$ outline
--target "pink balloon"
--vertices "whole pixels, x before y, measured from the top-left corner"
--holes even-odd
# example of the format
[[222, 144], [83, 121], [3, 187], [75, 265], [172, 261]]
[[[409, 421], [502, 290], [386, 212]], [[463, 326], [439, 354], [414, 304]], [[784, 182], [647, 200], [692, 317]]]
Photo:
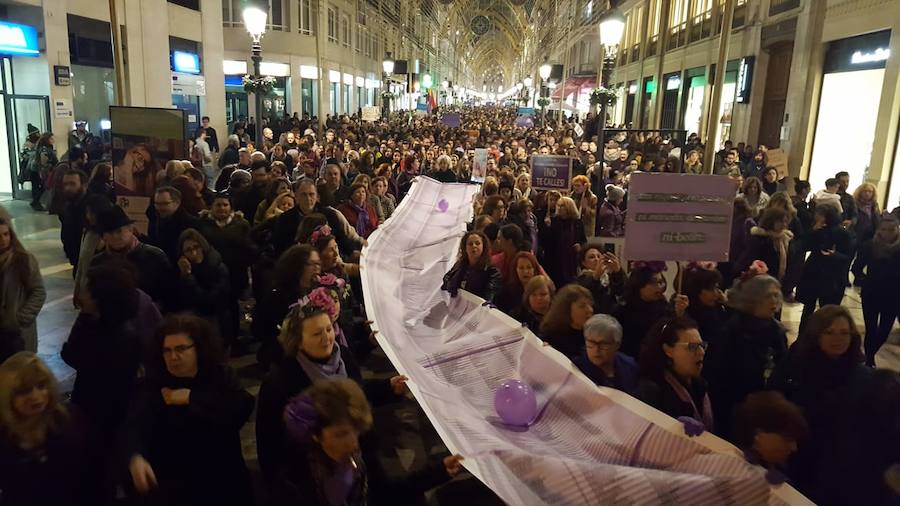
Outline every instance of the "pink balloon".
[[494, 400], [496, 412], [504, 422], [510, 425], [521, 426], [527, 426], [534, 421], [537, 415], [537, 403], [534, 391], [527, 383], [514, 379], [510, 379], [502, 382], [496, 391]]

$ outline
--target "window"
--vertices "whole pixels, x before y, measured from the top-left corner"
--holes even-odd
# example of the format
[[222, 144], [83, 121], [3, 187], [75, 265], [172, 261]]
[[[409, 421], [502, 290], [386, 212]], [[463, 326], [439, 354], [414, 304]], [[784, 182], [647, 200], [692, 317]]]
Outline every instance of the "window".
[[336, 43], [338, 42], [337, 35], [337, 14], [334, 8], [329, 7], [327, 12], [328, 20], [328, 31], [327, 36], [329, 42]]
[[332, 115], [336, 115], [339, 111], [338, 106], [338, 88], [339, 84], [333, 81], [330, 85], [330, 111]]
[[173, 4], [182, 6], [190, 9], [200, 11], [199, 0], [168, 0], [168, 2]]
[[340, 20], [341, 36], [341, 40], [344, 46], [350, 48], [352, 43], [351, 36], [350, 25], [349, 20], [349, 16], [345, 14], [342, 14]]
[[[243, 27], [243, 18], [242, 16], [244, 0], [222, 0], [223, 10], [223, 25], [227, 27]], [[283, 0], [267, 0], [268, 8], [267, 29], [279, 31], [285, 30], [284, 5]], [[181, 1], [175, 3], [181, 4]]]
[[315, 35], [316, 18], [315, 0], [298, 0], [298, 31], [302, 34], [311, 35]]
[[303, 113], [307, 113], [311, 116], [318, 115], [317, 85], [317, 81], [312, 79], [301, 79], [301, 108]]
[[355, 48], [355, 53], [361, 53], [363, 41], [363, 27], [357, 23], [356, 29]]

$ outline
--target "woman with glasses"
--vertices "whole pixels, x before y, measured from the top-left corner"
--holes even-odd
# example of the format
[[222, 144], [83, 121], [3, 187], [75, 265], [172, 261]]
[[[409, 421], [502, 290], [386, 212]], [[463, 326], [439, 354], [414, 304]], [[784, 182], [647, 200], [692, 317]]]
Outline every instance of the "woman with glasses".
[[579, 369], [583, 373], [597, 385], [614, 388], [630, 393], [637, 387], [638, 367], [634, 359], [618, 352], [622, 338], [622, 328], [618, 321], [609, 315], [597, 314], [587, 320], [583, 328], [585, 351], [572, 361]]
[[688, 265], [683, 272], [682, 287], [681, 291], [690, 300], [685, 314], [696, 322], [704, 340], [711, 343], [720, 340], [730, 313], [725, 303], [725, 295], [722, 289], [723, 285], [723, 278], [721, 273], [717, 270], [715, 262], [696, 262]]
[[235, 337], [230, 323], [233, 319], [232, 308], [228, 303], [231, 291], [229, 273], [219, 254], [196, 229], [190, 228], [180, 234], [177, 248], [178, 258], [177, 263], [178, 275], [176, 294], [179, 310], [192, 312], [204, 318], [212, 324], [216, 334], [221, 336], [227, 344]]
[[787, 353], [787, 343], [785, 329], [777, 318], [782, 302], [781, 286], [778, 280], [766, 274], [767, 270], [764, 263], [756, 261], [727, 293], [728, 305], [734, 312], [727, 321], [721, 335], [711, 342], [705, 374], [710, 383], [710, 395], [716, 410], [716, 419], [724, 433], [730, 429], [733, 410], [748, 394], [765, 389], [766, 383], [776, 365]]
[[712, 431], [714, 427], [714, 419], [706, 381], [701, 375], [707, 345], [702, 339], [695, 323], [683, 317], [661, 320], [650, 332], [646, 345], [642, 351], [639, 362], [639, 370], [640, 380], [634, 395], [641, 400], [674, 418], [688, 417], [703, 424], [705, 430]]
[[254, 504], [250, 478], [242, 456], [240, 431], [253, 411], [254, 398], [241, 387], [235, 374], [223, 363], [219, 341], [211, 326], [201, 318], [187, 314], [174, 314], [166, 317], [156, 334], [154, 354], [149, 361], [147, 375], [132, 404], [129, 414], [123, 451], [135, 490], [140, 494], [168, 505], [218, 504], [225, 505]]

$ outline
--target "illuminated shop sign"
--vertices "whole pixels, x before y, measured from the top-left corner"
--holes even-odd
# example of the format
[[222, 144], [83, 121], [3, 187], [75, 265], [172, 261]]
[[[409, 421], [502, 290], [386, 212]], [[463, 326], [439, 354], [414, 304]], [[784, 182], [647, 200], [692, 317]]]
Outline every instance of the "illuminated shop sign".
[[173, 51], [172, 58], [172, 67], [174, 71], [183, 73], [194, 74], [201, 74], [199, 54], [182, 51]]
[[0, 22], [0, 54], [31, 56], [37, 56], [40, 54], [38, 42], [37, 30], [31, 26], [6, 22]]
[[856, 51], [852, 54], [850, 63], [855, 65], [869, 63], [886, 61], [890, 56], [890, 49], [882, 48], [878, 48], [871, 52]]
[[737, 89], [735, 102], [745, 104], [749, 102], [752, 85], [753, 74], [753, 70], [755, 59], [754, 55], [741, 58], [739, 63], [736, 87]]

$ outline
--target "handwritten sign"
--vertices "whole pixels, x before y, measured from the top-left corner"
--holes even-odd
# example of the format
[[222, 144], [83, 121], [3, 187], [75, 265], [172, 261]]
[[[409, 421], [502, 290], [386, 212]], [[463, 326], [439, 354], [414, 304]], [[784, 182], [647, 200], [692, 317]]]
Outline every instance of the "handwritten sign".
[[555, 155], [536, 155], [531, 158], [532, 187], [537, 189], [556, 190], [566, 190], [569, 186], [572, 169], [572, 160], [569, 156]]
[[631, 177], [626, 222], [626, 236], [624, 256], [629, 260], [660, 261], [664, 260], [687, 261], [727, 261], [729, 252], [733, 202], [735, 195], [734, 183], [729, 178], [721, 176], [635, 172]]
[[381, 116], [381, 108], [377, 106], [367, 106], [362, 108], [362, 121], [368, 121], [373, 122], [379, 120]]

